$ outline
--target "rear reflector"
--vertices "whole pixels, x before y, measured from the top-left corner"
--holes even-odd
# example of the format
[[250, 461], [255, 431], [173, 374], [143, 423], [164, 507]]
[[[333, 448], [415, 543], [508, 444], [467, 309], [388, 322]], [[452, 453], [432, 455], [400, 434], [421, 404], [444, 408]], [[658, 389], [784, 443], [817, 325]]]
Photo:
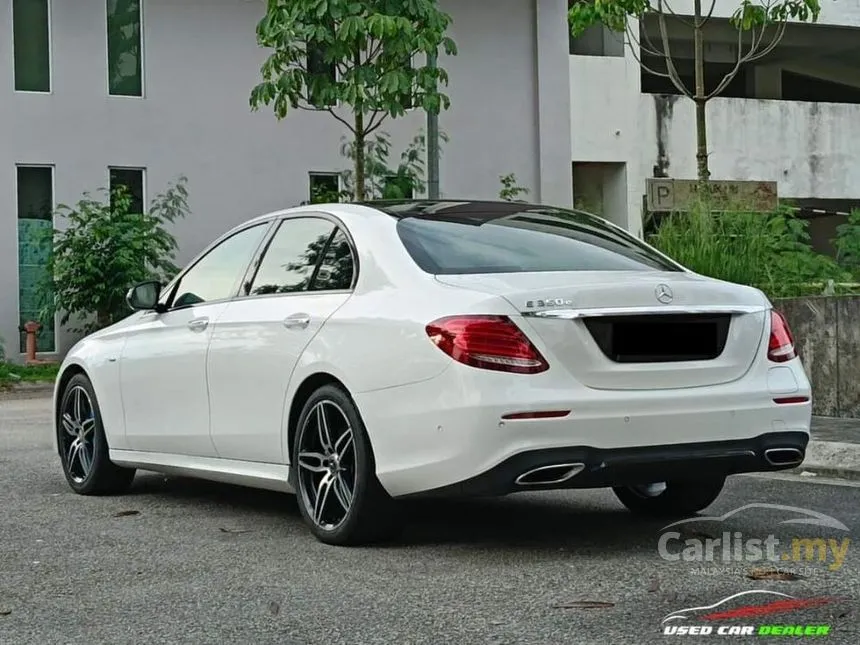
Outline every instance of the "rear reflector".
[[441, 350], [458, 362], [475, 367], [490, 370], [524, 374], [533, 374], [549, 370], [549, 365], [527, 337], [507, 316], [487, 315], [461, 315], [441, 318], [427, 325], [426, 332], [433, 343]]
[[809, 397], [805, 396], [796, 396], [792, 397], [788, 397], [774, 398], [774, 402], [778, 404], [792, 404], [805, 403], [809, 401]]
[[570, 413], [569, 409], [564, 411], [546, 411], [524, 412], [506, 414], [501, 417], [504, 420], [517, 420], [538, 419], [561, 418], [568, 416]]
[[771, 328], [768, 347], [768, 359], [773, 362], [786, 362], [797, 357], [793, 337], [787, 322], [782, 314], [774, 310], [771, 310]]

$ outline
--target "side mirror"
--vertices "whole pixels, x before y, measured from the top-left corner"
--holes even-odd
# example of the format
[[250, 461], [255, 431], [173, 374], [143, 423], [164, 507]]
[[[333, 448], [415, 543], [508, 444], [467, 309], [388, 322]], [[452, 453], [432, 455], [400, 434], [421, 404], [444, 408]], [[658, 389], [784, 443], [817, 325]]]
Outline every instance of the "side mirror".
[[138, 284], [130, 289], [126, 296], [126, 301], [130, 308], [137, 311], [144, 310], [144, 311], [155, 310], [158, 308], [158, 301], [161, 291], [161, 284], [157, 281], [146, 281]]

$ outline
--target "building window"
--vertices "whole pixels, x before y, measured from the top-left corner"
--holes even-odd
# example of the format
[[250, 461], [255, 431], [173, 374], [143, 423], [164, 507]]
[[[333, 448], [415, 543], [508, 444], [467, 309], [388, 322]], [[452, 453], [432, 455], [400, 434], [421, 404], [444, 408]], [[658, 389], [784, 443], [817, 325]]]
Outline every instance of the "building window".
[[50, 5], [48, 0], [12, 0], [13, 18], [14, 87], [16, 91], [39, 92], [51, 92]]
[[107, 18], [108, 87], [111, 96], [143, 97], [142, 50], [141, 12], [141, 0], [106, 0]]
[[[19, 319], [21, 327], [29, 321], [36, 321], [42, 325], [37, 337], [37, 347], [39, 352], [54, 352], [56, 348], [54, 328], [54, 320], [40, 320], [39, 313], [46, 297], [50, 298], [50, 294], [41, 289], [44, 284], [53, 247], [52, 241], [54, 200], [53, 189], [53, 168], [49, 166], [17, 166], [17, 200]], [[20, 352], [26, 352], [26, 334], [21, 332]]]
[[145, 194], [144, 190], [145, 176], [145, 169], [141, 168], [110, 168], [110, 186], [111, 198], [113, 198], [114, 191], [119, 187], [123, 187], [130, 193], [131, 201], [129, 212], [135, 214], [140, 214], [144, 213], [145, 203]]
[[339, 173], [325, 172], [311, 172], [309, 175], [309, 203], [313, 204], [318, 203], [331, 203], [340, 201], [341, 181], [341, 177]]

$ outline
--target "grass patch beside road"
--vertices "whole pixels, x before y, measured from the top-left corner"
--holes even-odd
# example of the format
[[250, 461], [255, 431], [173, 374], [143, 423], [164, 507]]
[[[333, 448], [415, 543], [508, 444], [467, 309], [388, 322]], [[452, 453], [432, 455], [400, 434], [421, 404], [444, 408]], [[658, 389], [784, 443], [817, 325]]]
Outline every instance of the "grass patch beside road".
[[41, 382], [52, 383], [56, 380], [59, 368], [59, 364], [34, 365], [20, 365], [4, 362], [0, 362], [0, 388], [7, 388], [19, 383], [37, 383]]

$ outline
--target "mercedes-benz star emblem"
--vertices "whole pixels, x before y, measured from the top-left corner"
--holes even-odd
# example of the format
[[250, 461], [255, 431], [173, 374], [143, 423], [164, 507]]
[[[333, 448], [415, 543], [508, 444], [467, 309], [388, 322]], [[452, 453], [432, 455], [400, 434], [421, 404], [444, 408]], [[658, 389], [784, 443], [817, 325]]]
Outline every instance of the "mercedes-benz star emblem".
[[658, 284], [655, 290], [655, 294], [656, 298], [660, 303], [667, 304], [671, 303], [673, 299], [673, 293], [671, 289], [668, 285], [664, 284]]

